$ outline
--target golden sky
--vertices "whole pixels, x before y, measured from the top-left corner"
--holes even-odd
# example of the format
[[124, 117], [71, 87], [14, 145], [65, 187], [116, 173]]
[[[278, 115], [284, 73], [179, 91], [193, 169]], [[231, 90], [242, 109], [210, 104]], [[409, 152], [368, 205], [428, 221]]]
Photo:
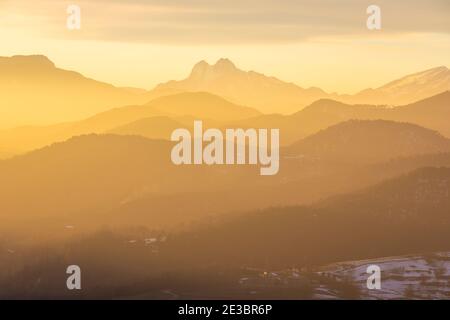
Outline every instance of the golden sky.
[[[353, 93], [367, 87], [374, 87], [407, 74], [442, 65], [450, 66], [450, 0], [375, 1], [381, 7], [382, 27], [378, 32], [366, 29], [366, 8], [374, 2], [361, 0], [257, 0], [130, 0], [126, 1], [108, 0], [43, 0], [37, 1], [15, 0], [0, 0], [0, 57], [21, 54], [45, 54], [61, 68], [76, 70], [89, 77], [121, 86], [132, 86], [150, 89], [158, 83], [186, 77], [193, 65], [201, 59], [212, 63], [221, 57], [228, 57], [241, 69], [258, 71], [305, 87], [316, 86], [330, 92]], [[67, 7], [71, 3], [81, 7], [81, 30], [66, 29]]]

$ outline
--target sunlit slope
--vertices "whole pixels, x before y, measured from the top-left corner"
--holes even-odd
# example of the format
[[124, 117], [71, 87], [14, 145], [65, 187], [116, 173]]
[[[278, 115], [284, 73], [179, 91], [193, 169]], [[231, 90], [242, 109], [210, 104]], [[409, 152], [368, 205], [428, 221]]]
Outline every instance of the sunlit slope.
[[[76, 135], [95, 133], [103, 133], [145, 118], [160, 116], [170, 117], [183, 122], [183, 126], [192, 125], [194, 119], [205, 119], [212, 124], [243, 119], [260, 115], [257, 110], [233, 104], [217, 96], [207, 93], [196, 92], [198, 93], [183, 93], [155, 99], [143, 105], [133, 105], [116, 108], [103, 112], [81, 121], [47, 126], [30, 126], [0, 131], [0, 146], [7, 148], [14, 148], [22, 150], [29, 150], [38, 148], [58, 141], [62, 141]], [[170, 139], [170, 134], [165, 137], [159, 129], [159, 124], [153, 121], [153, 127], [146, 128], [147, 136]], [[139, 134], [139, 130], [133, 133], [129, 126], [126, 133], [131, 134]]]
[[[28, 217], [35, 215], [59, 212], [63, 216], [71, 212], [82, 212], [83, 209], [118, 203], [132, 191], [139, 192], [142, 180], [149, 176], [159, 181], [163, 181], [162, 177], [171, 165], [169, 154], [169, 142], [155, 141], [137, 137], [105, 136], [88, 135], [74, 138], [62, 143], [56, 144], [13, 159], [0, 162], [1, 188], [6, 200], [2, 202], [2, 215], [13, 218], [17, 214], [23, 214]], [[142, 184], [142, 188], [159, 188], [150, 183], [146, 186]], [[28, 199], [24, 203], [19, 199]]]
[[[93, 228], [105, 224], [127, 225], [140, 224], [151, 227], [166, 226], [172, 227], [198, 219], [226, 213], [260, 209], [267, 207], [310, 203], [328, 196], [352, 191], [422, 166], [435, 166], [450, 165], [449, 153], [441, 153], [447, 146], [447, 140], [434, 132], [408, 124], [375, 121], [359, 122], [352, 121], [338, 126], [338, 134], [335, 126], [305, 140], [311, 139], [320, 154], [315, 153], [316, 149], [300, 149], [301, 153], [292, 153], [289, 148], [281, 148], [281, 161], [279, 174], [269, 177], [259, 175], [259, 165], [176, 166], [171, 163], [170, 154], [173, 142], [162, 140], [151, 140], [134, 135], [88, 135], [73, 138], [10, 160], [0, 161], [1, 192], [5, 198], [0, 204], [0, 211], [4, 221], [17, 220], [29, 221], [30, 226], [41, 226], [43, 219], [47, 219], [46, 227], [58, 224], [82, 223]], [[384, 145], [376, 147], [377, 133], [381, 130], [390, 132]], [[341, 136], [345, 137], [342, 147], [347, 153], [335, 153], [336, 149], [323, 147], [342, 144]], [[416, 148], [410, 148], [412, 140], [420, 142]], [[406, 155], [411, 157], [402, 159], [397, 157]], [[298, 146], [294, 145], [292, 150], [296, 151]], [[42, 222], [33, 224], [34, 219]], [[389, 125], [389, 131], [382, 126]]]
[[81, 122], [75, 123], [73, 127], [85, 131], [82, 133], [89, 133], [89, 130], [96, 130], [93, 132], [102, 132], [133, 123], [135, 121], [156, 116], [161, 116], [169, 117], [174, 121], [186, 122], [186, 118], [195, 119], [203, 119], [212, 120], [217, 122], [237, 120], [248, 118], [260, 115], [260, 113], [254, 109], [233, 104], [218, 96], [203, 92], [196, 92], [194, 93], [181, 93], [157, 98], [143, 105], [127, 106], [110, 110], [96, 115]]
[[[243, 212], [264, 209], [268, 207], [280, 206], [304, 205], [313, 203], [330, 196], [352, 192], [424, 166], [432, 166], [436, 167], [445, 166], [450, 167], [450, 153], [446, 153], [398, 159], [374, 165], [366, 165], [334, 163], [325, 159], [321, 161], [302, 159], [284, 159], [279, 175], [267, 180], [262, 179], [253, 172], [245, 172], [245, 169], [227, 172], [228, 178], [239, 182], [229, 188], [218, 190], [216, 185], [212, 184], [207, 192], [191, 192], [187, 191], [174, 194], [159, 195], [155, 194], [147, 194], [123, 203], [118, 207], [106, 213], [103, 219], [114, 225], [125, 225], [131, 222], [152, 227], [178, 227], [196, 221], [213, 221], [224, 215], [230, 216]], [[216, 177], [218, 184], [224, 177]]]
[[399, 105], [408, 104], [450, 90], [450, 72], [447, 67], [442, 66], [414, 73], [392, 81], [378, 88], [372, 89], [366, 89], [354, 95], [344, 94], [328, 93], [317, 87], [303, 88], [295, 84], [287, 82], [253, 71], [243, 71], [236, 67], [234, 63], [227, 59], [219, 59], [213, 66], [202, 60], [195, 65], [187, 78], [177, 81], [173, 80], [159, 85], [151, 92], [155, 94], [163, 93], [169, 90], [176, 91], [186, 91], [190, 92], [203, 91], [210, 92], [226, 98], [235, 103], [254, 107], [265, 113], [278, 113], [287, 114], [297, 111], [319, 99], [331, 99], [353, 104], [366, 104]]
[[409, 104], [422, 99], [450, 90], [450, 70], [445, 66], [438, 67], [407, 75], [399, 79], [394, 80], [376, 89], [366, 89], [344, 100], [351, 103], [389, 104], [390, 105], [394, 105]]

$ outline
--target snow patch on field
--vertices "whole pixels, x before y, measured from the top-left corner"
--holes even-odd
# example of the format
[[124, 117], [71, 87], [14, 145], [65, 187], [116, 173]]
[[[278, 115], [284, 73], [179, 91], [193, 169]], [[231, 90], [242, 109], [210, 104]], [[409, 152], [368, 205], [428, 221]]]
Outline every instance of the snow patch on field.
[[[441, 252], [431, 254], [394, 257], [338, 263], [322, 267], [317, 273], [321, 276], [333, 278], [346, 283], [353, 284], [355, 288], [359, 291], [360, 298], [365, 299], [450, 299], [450, 252]], [[370, 275], [366, 272], [369, 265], [378, 265], [381, 270], [381, 289], [377, 290], [376, 289], [368, 290], [366, 284], [367, 280]], [[324, 291], [322, 287], [317, 294], [319, 299], [322, 296], [333, 295], [332, 290]], [[338, 293], [334, 293], [334, 298], [340, 298]]]

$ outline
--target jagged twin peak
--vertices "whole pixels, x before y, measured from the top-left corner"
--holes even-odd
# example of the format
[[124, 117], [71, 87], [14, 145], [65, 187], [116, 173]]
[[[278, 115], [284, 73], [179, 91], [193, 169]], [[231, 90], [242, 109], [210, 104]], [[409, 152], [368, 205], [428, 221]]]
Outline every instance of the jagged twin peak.
[[221, 58], [215, 64], [211, 65], [205, 61], [201, 61], [195, 64], [190, 74], [186, 79], [178, 81], [171, 81], [158, 85], [154, 91], [206, 91], [223, 97], [235, 103], [249, 106], [257, 108], [262, 112], [271, 113], [287, 113], [297, 111], [302, 107], [318, 99], [330, 96], [320, 89], [316, 88], [304, 89], [292, 83], [284, 82], [276, 78], [252, 71], [244, 71], [240, 69], [230, 60], [225, 58]]
[[[266, 113], [293, 113], [320, 99], [332, 99], [347, 103], [379, 104], [400, 105], [412, 103], [438, 94], [450, 89], [450, 72], [447, 67], [443, 66], [408, 75], [375, 89], [366, 89], [355, 95], [345, 95], [329, 94], [318, 88], [302, 88], [292, 83], [284, 82], [276, 78], [252, 71], [242, 71], [230, 60], [222, 58], [212, 65], [202, 60], [196, 64], [187, 78], [179, 81], [171, 81], [159, 85], [151, 92], [121, 88], [87, 78], [76, 72], [58, 68], [47, 57], [40, 55], [26, 56], [0, 57], [0, 113], [0, 128], [34, 124], [46, 124], [78, 120], [112, 108], [133, 104], [142, 104], [161, 96], [184, 92], [206, 92], [220, 96], [237, 105], [252, 107]], [[340, 75], [332, 75], [339, 81]]]
[[[284, 82], [276, 78], [252, 71], [244, 71], [239, 69], [229, 59], [221, 58], [215, 64], [211, 65], [204, 61], [196, 63], [187, 79], [177, 81], [171, 81], [158, 85], [155, 90], [156, 92], [173, 91], [177, 92], [186, 91], [204, 91], [219, 95], [237, 104], [254, 107], [265, 113], [293, 113], [319, 99], [331, 99], [347, 103], [354, 104], [401, 105], [412, 103], [438, 94], [450, 89], [450, 72], [447, 67], [442, 66], [411, 74], [374, 89], [366, 89], [354, 95], [329, 94], [318, 88], [312, 88], [304, 89], [292, 83]], [[334, 76], [339, 79], [340, 74]]]
[[221, 58], [213, 65], [208, 64], [207, 62], [203, 60], [194, 65], [194, 66], [188, 79], [194, 79], [209, 80], [226, 75], [226, 74], [230, 75], [241, 72], [234, 64], [230, 59]]

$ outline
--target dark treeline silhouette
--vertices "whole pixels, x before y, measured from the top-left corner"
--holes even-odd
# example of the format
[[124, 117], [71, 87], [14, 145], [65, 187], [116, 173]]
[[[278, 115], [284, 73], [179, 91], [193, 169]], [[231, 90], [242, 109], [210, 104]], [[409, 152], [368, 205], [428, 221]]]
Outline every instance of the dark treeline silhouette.
[[76, 238], [58, 246], [50, 245], [32, 249], [18, 257], [10, 257], [1, 279], [2, 296], [12, 298], [16, 296], [45, 297], [57, 296], [69, 298], [75, 296], [65, 289], [65, 268], [71, 264], [80, 265], [86, 272], [82, 275], [87, 287], [80, 294], [84, 297], [123, 297], [149, 293], [151, 298], [161, 298], [161, 291], [170, 288], [203, 292], [204, 295], [226, 292], [236, 297], [242, 293], [235, 283], [242, 274], [242, 268], [253, 267], [269, 270], [297, 267], [306, 269], [332, 262], [445, 250], [450, 250], [450, 237], [448, 233], [450, 225], [450, 168], [422, 168], [411, 173], [349, 195], [334, 197], [311, 206], [276, 208], [227, 217], [218, 221], [199, 224], [183, 232], [167, 233], [162, 230], [136, 229], [102, 231]]

